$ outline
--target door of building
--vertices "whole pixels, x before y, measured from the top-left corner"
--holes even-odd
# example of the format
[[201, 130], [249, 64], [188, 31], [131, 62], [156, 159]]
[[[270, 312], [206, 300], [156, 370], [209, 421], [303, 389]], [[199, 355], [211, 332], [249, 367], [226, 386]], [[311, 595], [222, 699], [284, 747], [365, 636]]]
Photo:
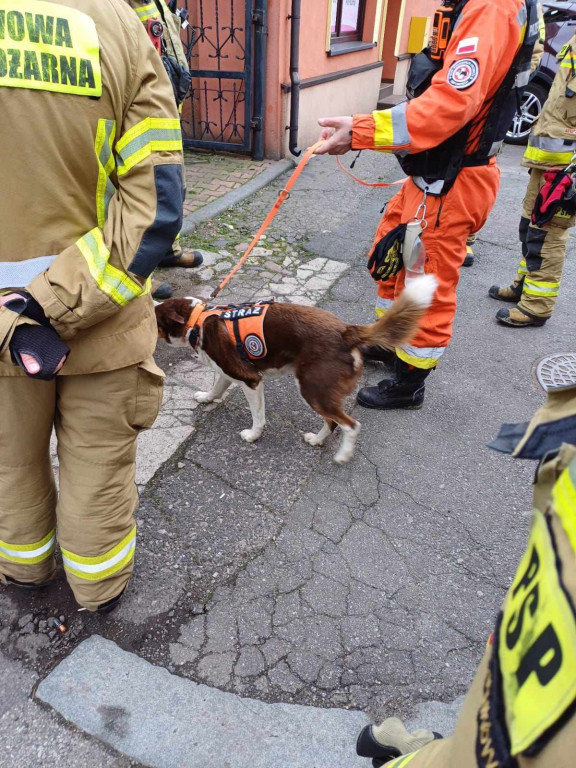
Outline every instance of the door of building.
[[183, 32], [186, 54], [192, 74], [191, 88], [182, 108], [182, 129], [185, 146], [218, 150], [250, 152], [252, 146], [253, 40], [253, 17], [252, 0], [184, 0], [189, 14], [189, 26]]

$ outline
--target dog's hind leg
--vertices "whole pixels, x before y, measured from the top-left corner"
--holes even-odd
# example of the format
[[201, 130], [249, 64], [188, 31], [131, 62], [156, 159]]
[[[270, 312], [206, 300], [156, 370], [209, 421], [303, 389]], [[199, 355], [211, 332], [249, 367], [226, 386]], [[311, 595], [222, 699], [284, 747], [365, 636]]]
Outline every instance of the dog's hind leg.
[[232, 382], [230, 378], [222, 374], [220, 374], [211, 391], [207, 392], [202, 391], [198, 391], [193, 394], [193, 398], [200, 403], [211, 403], [215, 400], [221, 398], [229, 388]]
[[335, 415], [334, 418], [342, 429], [343, 435], [340, 446], [333, 460], [340, 465], [351, 460], [354, 454], [355, 447], [361, 426], [359, 422], [356, 421], [343, 412], [338, 415]]
[[265, 411], [264, 386], [261, 381], [257, 387], [253, 389], [244, 383], [240, 383], [248, 402], [252, 416], [252, 428], [243, 430], [240, 435], [243, 440], [250, 443], [254, 442], [259, 439], [263, 431], [265, 424]]
[[337, 425], [335, 421], [325, 419], [324, 427], [317, 433], [308, 432], [303, 435], [303, 438], [305, 442], [312, 446], [322, 446], [335, 429]]

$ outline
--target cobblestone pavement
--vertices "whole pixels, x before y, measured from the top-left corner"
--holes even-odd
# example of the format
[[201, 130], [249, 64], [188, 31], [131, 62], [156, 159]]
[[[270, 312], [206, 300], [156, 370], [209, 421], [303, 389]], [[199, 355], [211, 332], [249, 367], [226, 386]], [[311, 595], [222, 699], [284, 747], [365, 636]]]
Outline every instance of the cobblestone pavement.
[[[511, 279], [517, 260], [517, 215], [527, 179], [516, 148], [507, 148], [502, 161], [503, 185], [495, 211], [476, 244], [477, 264], [462, 273], [454, 340], [441, 368], [430, 377], [423, 411], [380, 413], [353, 409], [363, 426], [354, 462], [341, 468], [332, 463], [335, 437], [321, 450], [302, 443], [301, 434], [319, 425], [288, 379], [266, 385], [268, 427], [257, 444], [243, 444], [238, 434], [250, 421], [243, 395], [234, 389], [224, 403], [203, 407], [192, 401], [191, 392], [211, 383], [186, 350], [158, 347], [158, 360], [167, 372], [167, 399], [156, 428], [143, 436], [140, 451], [139, 540], [135, 576], [121, 608], [106, 619], [77, 612], [60, 573], [56, 584], [38, 596], [0, 592], [0, 650], [41, 674], [88, 635], [98, 633], [181, 676], [263, 700], [364, 708], [371, 714], [411, 714], [419, 703], [435, 699], [449, 703], [466, 690], [527, 537], [533, 464], [511, 460], [484, 448], [503, 422], [526, 421], [543, 398], [530, 372], [533, 361], [549, 352], [573, 348], [574, 309], [571, 300], [576, 268], [569, 258], [555, 316], [544, 328], [514, 331], [495, 324], [496, 303], [486, 296], [490, 284]], [[314, 159], [253, 258], [220, 298], [234, 301], [275, 294], [282, 300], [317, 303], [350, 322], [371, 322], [374, 290], [363, 263], [387, 193], [359, 188], [343, 177], [331, 159]], [[280, 179], [246, 203], [201, 226], [183, 241], [187, 247], [201, 248], [207, 257], [202, 270], [167, 270], [180, 295], [206, 294], [227, 270], [261, 222], [285, 179]], [[363, 176], [398, 178], [394, 159], [365, 153], [355, 171]], [[60, 637], [45, 621], [52, 615], [64, 615], [70, 632]], [[365, 380], [378, 381], [387, 369], [370, 365]]]
[[185, 215], [191, 213], [220, 198], [232, 190], [238, 188], [259, 175], [262, 171], [271, 166], [274, 162], [269, 160], [255, 161], [250, 157], [242, 155], [216, 155], [186, 150], [185, 155], [185, 170], [187, 193], [184, 205]]

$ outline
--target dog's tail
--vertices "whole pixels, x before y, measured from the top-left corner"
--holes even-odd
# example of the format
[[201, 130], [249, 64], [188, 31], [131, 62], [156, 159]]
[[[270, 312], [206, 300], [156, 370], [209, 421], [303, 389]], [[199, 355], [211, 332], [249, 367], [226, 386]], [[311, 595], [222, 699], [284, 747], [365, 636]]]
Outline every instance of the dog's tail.
[[350, 348], [360, 346], [375, 346], [387, 349], [392, 349], [410, 340], [414, 335], [420, 320], [432, 302], [438, 283], [435, 275], [427, 274], [413, 280], [403, 291], [387, 312], [374, 323], [369, 325], [349, 325], [343, 333], [343, 339]]

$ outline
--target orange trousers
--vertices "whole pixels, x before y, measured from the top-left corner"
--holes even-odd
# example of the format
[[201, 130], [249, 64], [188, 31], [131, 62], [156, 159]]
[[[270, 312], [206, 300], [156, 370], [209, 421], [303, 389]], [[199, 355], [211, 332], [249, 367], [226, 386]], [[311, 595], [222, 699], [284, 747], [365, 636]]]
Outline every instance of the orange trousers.
[[[426, 203], [426, 226], [422, 238], [426, 251], [425, 272], [434, 274], [439, 281], [434, 301], [423, 319], [419, 330], [410, 343], [396, 349], [396, 354], [407, 363], [419, 368], [427, 369], [435, 367], [449, 343], [457, 304], [456, 291], [460, 270], [466, 251], [466, 238], [482, 228], [495, 202], [500, 180], [500, 172], [495, 162], [489, 165], [462, 169], [450, 191], [441, 197], [428, 196]], [[373, 246], [392, 229], [413, 219], [423, 199], [423, 193], [409, 177], [398, 193], [390, 200], [377, 230]], [[387, 281], [378, 281], [377, 315], [381, 316], [389, 308], [404, 286], [404, 269]]]

